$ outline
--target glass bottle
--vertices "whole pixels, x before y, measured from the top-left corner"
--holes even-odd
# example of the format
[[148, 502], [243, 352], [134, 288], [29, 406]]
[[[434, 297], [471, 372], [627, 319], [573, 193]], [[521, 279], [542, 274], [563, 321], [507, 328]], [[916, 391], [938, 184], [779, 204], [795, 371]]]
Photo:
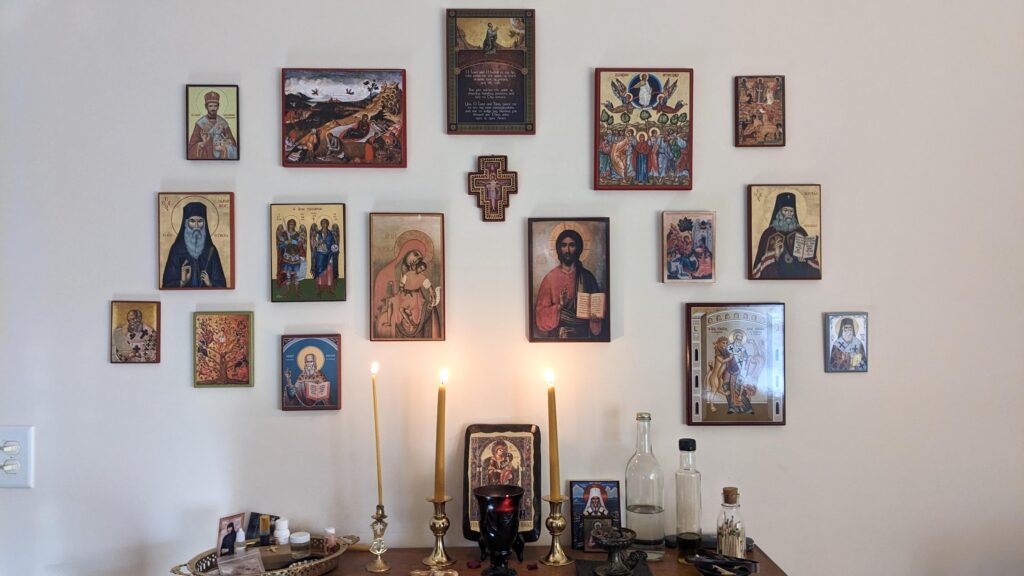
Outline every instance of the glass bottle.
[[724, 555], [740, 558], [745, 558], [746, 541], [745, 529], [738, 502], [738, 489], [734, 487], [724, 487], [723, 492], [723, 499], [722, 508], [718, 518], [717, 529], [717, 552]]
[[650, 436], [650, 427], [651, 417], [649, 413], [641, 412], [636, 414], [637, 430], [637, 449], [627, 465], [625, 477], [626, 495], [626, 526], [637, 533], [633, 548], [647, 553], [649, 562], [663, 559], [665, 546], [664, 508], [663, 503], [664, 480], [661, 468], [653, 452]]
[[694, 439], [688, 438], [681, 438], [678, 443], [680, 452], [680, 466], [675, 475], [676, 487], [676, 529], [678, 548], [677, 560], [681, 563], [688, 563], [689, 558], [699, 553], [701, 536], [700, 522], [701, 518], [701, 476], [695, 465], [695, 457], [696, 443]]

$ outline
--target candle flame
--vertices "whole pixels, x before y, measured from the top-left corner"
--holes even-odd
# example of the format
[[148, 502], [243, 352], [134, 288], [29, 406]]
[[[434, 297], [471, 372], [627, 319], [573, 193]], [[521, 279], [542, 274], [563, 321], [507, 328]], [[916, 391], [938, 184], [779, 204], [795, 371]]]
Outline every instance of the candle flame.
[[449, 372], [447, 368], [441, 368], [439, 372], [439, 377], [441, 385], [444, 385], [446, 381], [447, 381], [449, 376]]
[[543, 375], [544, 379], [549, 386], [553, 386], [555, 378], [554, 372], [550, 369], [545, 369]]
[[378, 373], [379, 369], [379, 363], [375, 361], [371, 364], [370, 371], [371, 369], [371, 374], [375, 376]]

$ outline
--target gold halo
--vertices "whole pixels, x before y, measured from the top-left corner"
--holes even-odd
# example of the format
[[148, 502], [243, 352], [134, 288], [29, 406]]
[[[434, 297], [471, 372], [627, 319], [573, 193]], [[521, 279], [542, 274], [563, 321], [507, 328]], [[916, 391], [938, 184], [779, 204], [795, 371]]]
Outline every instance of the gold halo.
[[204, 196], [194, 195], [190, 195], [182, 198], [172, 207], [170, 214], [171, 228], [175, 236], [177, 236], [181, 223], [184, 205], [193, 201], [198, 201], [204, 204], [207, 209], [207, 228], [212, 238], [219, 226], [219, 221], [220, 215], [213, 203]]
[[316, 364], [317, 370], [321, 370], [325, 362], [324, 354], [320, 348], [315, 346], [306, 346], [299, 351], [296, 357], [296, 363], [300, 369], [300, 370], [304, 368], [304, 363], [306, 355], [310, 354], [314, 355]]
[[205, 115], [206, 111], [205, 95], [209, 92], [217, 93], [220, 97], [218, 101], [218, 112], [223, 111], [228, 107], [224, 104], [230, 99], [224, 89], [206, 86], [194, 86], [193, 89], [196, 93], [193, 98], [192, 107], [205, 111], [200, 115]]
[[578, 260], [583, 263], [586, 260], [589, 253], [593, 235], [589, 229], [581, 223], [577, 223], [569, 221], [562, 221], [555, 225], [549, 235], [549, 239], [548, 243], [550, 252], [554, 257], [556, 261], [559, 261], [558, 253], [556, 243], [558, 237], [565, 229], [571, 229], [579, 233], [583, 240], [583, 247]]
[[[508, 449], [508, 453], [512, 456], [512, 463], [515, 468], [520, 468], [522, 459], [519, 449], [508, 439], [498, 439], [504, 442], [504, 443]], [[486, 445], [483, 450], [483, 458], [492, 457], [493, 453], [493, 446], [499, 440], [494, 440]]]
[[428, 263], [433, 260], [434, 250], [434, 246], [433, 242], [427, 234], [419, 230], [407, 230], [398, 237], [395, 243], [395, 258], [401, 257], [400, 251], [405, 244], [411, 240], [420, 240], [426, 248], [426, 252], [423, 259]]

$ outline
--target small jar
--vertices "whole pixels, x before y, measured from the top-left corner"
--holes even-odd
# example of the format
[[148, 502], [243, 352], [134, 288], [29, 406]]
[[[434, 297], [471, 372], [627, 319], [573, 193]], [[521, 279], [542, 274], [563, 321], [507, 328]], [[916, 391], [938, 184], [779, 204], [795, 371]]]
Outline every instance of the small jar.
[[309, 532], [296, 532], [291, 534], [289, 539], [291, 547], [291, 553], [292, 559], [297, 560], [308, 558], [311, 552], [311, 540]]
[[325, 544], [328, 550], [333, 549], [337, 544], [336, 535], [336, 531], [334, 527], [328, 527], [324, 529]]
[[717, 539], [717, 553], [738, 558], [745, 558], [745, 547], [746, 543], [745, 528], [738, 501], [738, 489], [734, 487], [725, 487], [723, 491], [723, 499], [722, 508], [718, 518]]

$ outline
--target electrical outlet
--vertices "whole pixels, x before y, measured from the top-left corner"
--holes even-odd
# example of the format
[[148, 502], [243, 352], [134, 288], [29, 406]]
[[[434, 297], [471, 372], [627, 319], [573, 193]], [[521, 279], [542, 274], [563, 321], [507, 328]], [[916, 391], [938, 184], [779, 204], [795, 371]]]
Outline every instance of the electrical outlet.
[[32, 488], [34, 483], [34, 426], [0, 426], [0, 488]]

